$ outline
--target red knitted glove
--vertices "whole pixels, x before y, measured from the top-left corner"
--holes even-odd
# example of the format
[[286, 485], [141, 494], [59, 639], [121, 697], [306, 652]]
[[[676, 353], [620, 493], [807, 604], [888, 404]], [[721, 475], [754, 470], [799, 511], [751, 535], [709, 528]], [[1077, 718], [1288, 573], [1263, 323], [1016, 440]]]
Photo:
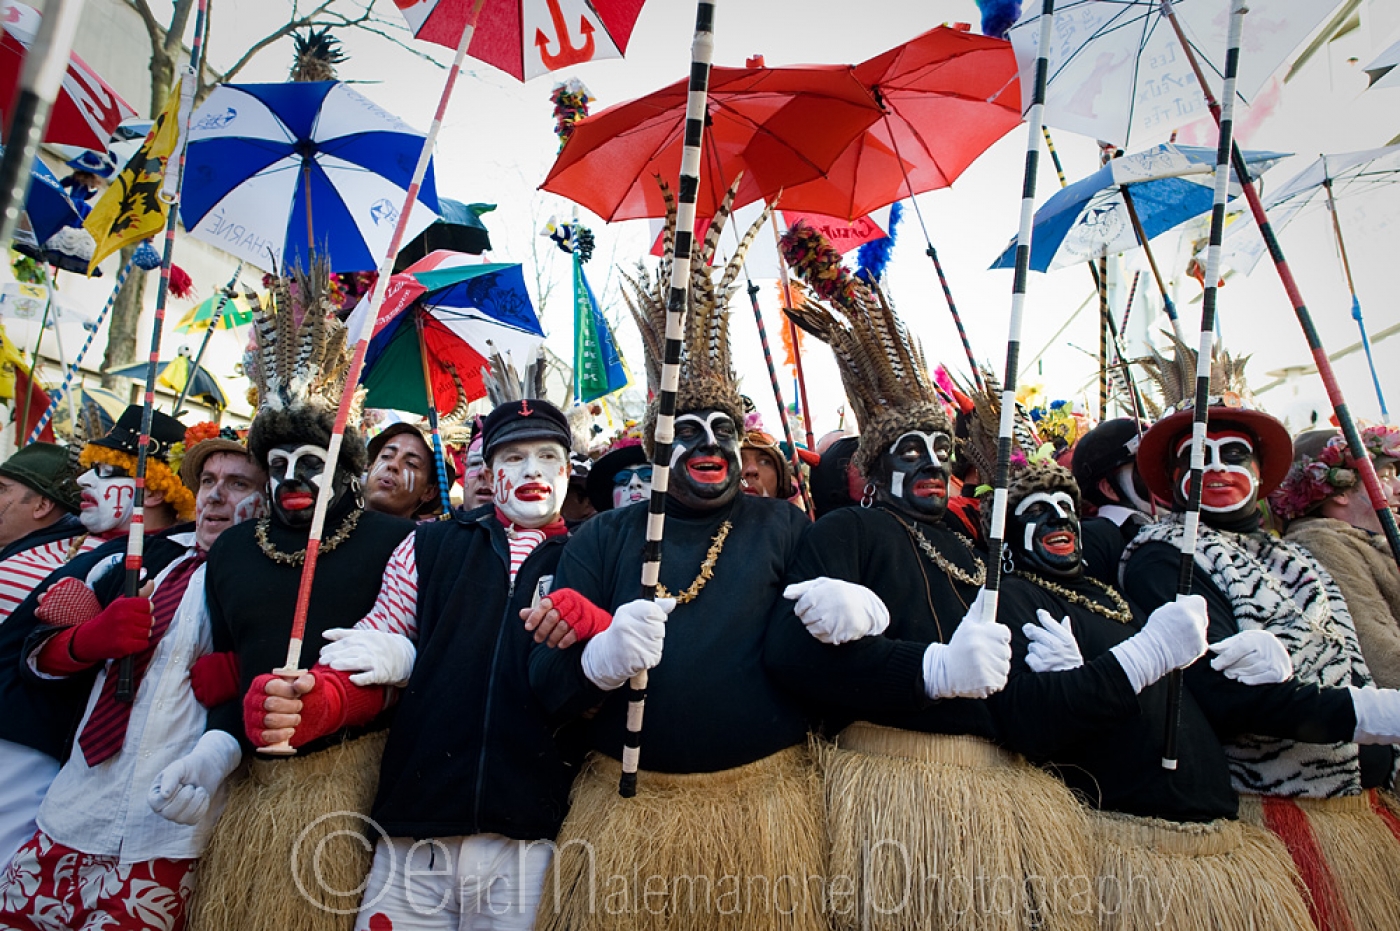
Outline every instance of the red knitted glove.
[[70, 654], [72, 659], [92, 665], [110, 659], [119, 659], [139, 652], [149, 647], [153, 621], [152, 606], [148, 597], [119, 597], [94, 617], [72, 629]]
[[575, 590], [565, 588], [551, 592], [547, 597], [564, 622], [574, 631], [579, 641], [585, 640], [607, 629], [612, 621], [612, 615], [594, 604]]
[[190, 685], [199, 703], [206, 708], [212, 708], [237, 698], [240, 680], [240, 673], [237, 654], [231, 651], [209, 653], [196, 660], [190, 671]]
[[67, 577], [56, 582], [40, 596], [35, 614], [38, 619], [49, 625], [60, 627], [74, 627], [95, 617], [102, 612], [102, 607], [92, 589], [77, 577]]
[[[386, 689], [382, 686], [362, 687], [351, 682], [349, 673], [335, 670], [319, 664], [309, 671], [316, 681], [311, 691], [302, 697], [301, 721], [289, 743], [292, 747], [297, 748], [346, 727], [369, 723], [385, 706]], [[265, 684], [276, 677], [271, 673], [256, 677], [244, 699], [244, 723], [249, 739], [256, 746], [268, 745], [261, 737], [265, 728]]]
[[75, 675], [89, 669], [95, 664], [82, 662], [73, 657], [70, 647], [75, 628], [69, 628], [48, 639], [40, 649], [34, 661], [35, 668], [45, 675], [55, 677], [65, 677]]

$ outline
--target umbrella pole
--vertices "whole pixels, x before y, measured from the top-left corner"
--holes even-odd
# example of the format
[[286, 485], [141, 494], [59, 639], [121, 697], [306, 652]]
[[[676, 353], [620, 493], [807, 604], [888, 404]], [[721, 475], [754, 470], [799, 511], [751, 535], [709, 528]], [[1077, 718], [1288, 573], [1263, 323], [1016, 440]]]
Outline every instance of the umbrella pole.
[[421, 306], [415, 306], [413, 311], [423, 377], [439, 492], [444, 516], [451, 515], [450, 495], [445, 466], [445, 456], [440, 436], [434, 388], [429, 367], [429, 358], [425, 338], [424, 312]]
[[24, 435], [29, 426], [28, 418], [33, 396], [34, 385], [37, 377], [36, 373], [43, 336], [49, 321], [53, 304], [53, 287], [52, 274], [46, 270], [45, 274], [46, 286], [46, 297], [40, 326], [30, 361], [28, 381], [25, 394], [24, 406], [20, 415], [20, 426], [19, 435]]
[[1135, 300], [1136, 291], [1141, 277], [1141, 271], [1139, 270], [1134, 272], [1134, 276], [1131, 284], [1126, 303], [1122, 320], [1119, 329], [1120, 333], [1125, 332], [1127, 330], [1132, 308]]
[[1023, 179], [1020, 218], [1015, 254], [1015, 267], [1004, 379], [1002, 389], [996, 465], [993, 480], [992, 511], [987, 543], [989, 555], [984, 588], [986, 595], [981, 623], [995, 623], [1003, 568], [1004, 541], [1023, 314], [1029, 274], [1039, 157], [1039, 140], [1042, 134], [1049, 65], [1048, 61], [1054, 24], [1054, 0], [1042, 0], [1032, 96], [1026, 116], [1028, 131]]
[[[758, 297], [761, 289], [747, 278], [747, 270], [745, 270], [747, 290], [756, 322], [763, 354], [785, 439], [789, 446], [794, 473], [809, 519], [814, 521], [816, 517], [813, 504], [807, 484], [802, 477], [800, 460], [788, 420], [777, 372], [774, 364]], [[794, 357], [798, 351], [798, 346], [794, 344]]]
[[1109, 343], [1110, 312], [1107, 273], [1107, 256], [1100, 256], [1096, 276], [1099, 296], [1100, 324], [1099, 328], [1100, 344], [1099, 403], [1099, 421], [1108, 420], [1110, 354]]
[[[1197, 361], [1189, 479], [1183, 531], [1179, 542], [1180, 558], [1177, 592], [1178, 603], [1189, 596], [1192, 590], [1204, 474], [1204, 450], [1207, 431], [1222, 239], [1224, 231], [1231, 170], [1230, 158], [1233, 145], [1233, 113], [1241, 36], [1246, 0], [1231, 0], [1224, 79], [1225, 106], [1220, 115], [1214, 183], [1214, 195], [1207, 250], [1206, 273]], [[1183, 683], [1181, 669], [1169, 673], [1162, 768], [1174, 771], [1178, 766], [1177, 746]]]
[[1121, 185], [1119, 189], [1124, 201], [1138, 243], [1143, 248], [1152, 274], [1156, 282], [1163, 304], [1163, 308], [1169, 319], [1177, 339], [1184, 344], [1186, 340], [1176, 307], [1170, 296], [1136, 209], [1134, 201], [1127, 185]]
[[[1230, 155], [1236, 175], [1240, 181], [1251, 212], [1293, 308], [1355, 463], [1382, 527], [1393, 557], [1400, 563], [1400, 530], [1394, 513], [1387, 504], [1386, 496], [1335, 375], [1331, 362], [1272, 227], [1239, 148], [1232, 145]], [[1173, 13], [1170, 0], [1161, 0], [1164, 10], [1192, 67], [1213, 116], [1222, 121], [1221, 105], [1212, 94], [1203, 72]]]
[[926, 253], [932, 261], [971, 371], [973, 380], [979, 391], [985, 390], [980, 369], [977, 363], [943, 268], [933, 245], [916, 197], [913, 192], [905, 163], [899, 152], [895, 134], [889, 125], [888, 114], [885, 110], [883, 100], [876, 89], [876, 98], [882, 109], [882, 116], [904, 179], [907, 191], [926, 242]]
[[53, 0], [47, 4], [33, 42], [25, 55], [19, 77], [18, 88], [4, 134], [7, 145], [0, 163], [0, 242], [11, 242], [30, 187], [32, 165], [43, 136], [47, 129], [54, 101], [66, 76], [69, 58], [83, 6], [83, 0]]
[[[781, 258], [781, 249], [779, 249], [779, 267], [784, 315], [784, 325], [789, 328], [789, 334], [793, 347], [794, 364], [798, 393], [808, 449], [815, 450], [815, 439], [809, 405], [797, 326], [786, 311], [790, 310], [790, 283], [786, 264]], [[780, 241], [780, 234], [775, 210], [770, 215], [776, 245]]]
[[[68, 367], [57, 394], [50, 402], [44, 413], [30, 432], [25, 445], [35, 442], [56, 411], [60, 398], [68, 396], [71, 402], [70, 388], [73, 380], [79, 370], [81, 363], [112, 307], [132, 267], [132, 261], [128, 260], [116, 277], [111, 295], [96, 321], [91, 327], [85, 341], [79, 350], [75, 359]], [[76, 418], [72, 422], [76, 429]]]
[[[198, 0], [190, 58], [178, 85], [181, 94], [178, 115], [180, 129], [177, 149], [167, 160], [165, 179], [159, 196], [167, 209], [164, 246], [147, 368], [141, 430], [138, 446], [133, 506], [125, 564], [125, 597], [136, 597], [142, 584], [141, 577], [144, 546], [144, 519], [145, 479], [151, 442], [150, 436], [154, 411], [154, 392], [159, 370], [158, 365], [178, 216], [178, 203], [186, 152], [185, 143], [195, 95], [196, 76], [203, 65], [203, 36], [209, 0]], [[134, 700], [135, 693], [133, 657], [128, 656], [120, 661], [115, 699], [128, 703]]]
[[220, 292], [220, 299], [212, 314], [193, 362], [191, 370], [172, 410], [172, 416], [178, 418], [183, 414], [182, 407], [198, 372], [202, 361], [213, 334], [219, 323], [224, 309], [232, 298], [232, 290], [236, 285], [244, 264], [240, 259], [226, 287]]
[[[698, 0], [688, 91], [684, 142], [679, 173], [677, 218], [657, 416], [653, 439], [653, 479], [642, 568], [643, 597], [654, 599], [659, 582], [665, 521], [665, 505], [670, 477], [670, 468], [685, 317], [689, 302], [696, 204], [698, 194], [711, 58], [713, 53], [714, 0]], [[626, 798], [635, 797], [648, 674], [644, 671], [629, 680], [627, 724], [623, 745], [619, 794]]]
[[1358, 297], [1340, 224], [1334, 196], [1332, 180], [1324, 171], [1323, 185], [1327, 198], [1328, 206], [1343, 268], [1351, 297], [1351, 313], [1359, 328], [1363, 347], [1379, 404], [1383, 423], [1389, 424], [1389, 414], [1375, 365], [1369, 337], [1364, 323], [1360, 302]]
[[[443, 86], [432, 123], [426, 135], [389, 244], [370, 292], [366, 311], [353, 334], [354, 348], [344, 390], [340, 399], [327, 452], [327, 462], [333, 465], [338, 462], [344, 434], [358, 384], [373, 327], [385, 294], [398, 250], [401, 246], [453, 89], [474, 34], [477, 20], [484, 0], [475, 0]], [[328, 508], [330, 483], [326, 483], [317, 495], [290, 633], [286, 661], [275, 673], [293, 678], [301, 673], [299, 665], [312, 585]], [[286, 743], [259, 750], [274, 755], [289, 755], [296, 752]]]

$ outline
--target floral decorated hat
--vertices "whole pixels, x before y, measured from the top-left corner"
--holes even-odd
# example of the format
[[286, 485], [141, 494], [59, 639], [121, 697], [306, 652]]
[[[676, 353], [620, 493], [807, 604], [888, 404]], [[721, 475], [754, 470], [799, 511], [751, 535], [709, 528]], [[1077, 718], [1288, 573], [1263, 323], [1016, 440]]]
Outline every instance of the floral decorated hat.
[[[1295, 442], [1295, 459], [1282, 483], [1269, 497], [1269, 504], [1274, 513], [1288, 521], [1313, 513], [1326, 499], [1356, 487], [1360, 481], [1359, 471], [1344, 436], [1333, 430], [1304, 432]], [[1362, 427], [1362, 441], [1369, 455], [1380, 465], [1380, 460], [1400, 461], [1400, 428], [1387, 425]]]

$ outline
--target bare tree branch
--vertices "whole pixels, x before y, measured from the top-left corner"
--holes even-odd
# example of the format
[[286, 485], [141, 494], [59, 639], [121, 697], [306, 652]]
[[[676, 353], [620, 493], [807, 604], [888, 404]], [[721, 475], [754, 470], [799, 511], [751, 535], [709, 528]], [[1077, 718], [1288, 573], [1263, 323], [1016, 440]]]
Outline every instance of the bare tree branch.
[[[303, 17], [295, 17], [296, 7], [293, 7], [294, 18], [256, 42], [228, 69], [219, 75], [219, 83], [225, 83], [240, 71], [258, 52], [298, 29], [312, 24], [314, 18], [326, 12], [336, 0], [324, 0], [310, 13]], [[353, 25], [347, 22], [342, 25]]]
[[147, 0], [126, 0], [127, 4], [140, 15], [147, 31], [152, 47], [158, 47], [161, 43], [162, 28], [154, 15]]

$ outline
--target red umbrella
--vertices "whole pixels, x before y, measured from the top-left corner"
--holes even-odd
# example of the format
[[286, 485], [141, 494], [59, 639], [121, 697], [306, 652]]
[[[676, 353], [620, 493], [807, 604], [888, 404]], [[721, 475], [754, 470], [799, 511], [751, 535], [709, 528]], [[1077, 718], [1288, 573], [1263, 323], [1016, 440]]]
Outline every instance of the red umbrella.
[[[853, 140], [879, 120], [882, 112], [849, 66], [809, 66], [788, 68], [712, 68], [697, 216], [712, 217], [730, 185], [742, 170], [745, 177], [735, 200], [735, 207], [776, 195], [781, 189], [818, 178]], [[687, 84], [684, 79], [637, 100], [617, 105], [579, 121], [541, 187], [589, 208], [607, 221], [665, 216], [665, 205], [655, 177], [672, 178], [678, 175], [683, 144]]]
[[[47, 143], [72, 145], [104, 152], [112, 134], [123, 120], [136, 116], [137, 112], [76, 54], [72, 54], [44, 139]], [[0, 16], [0, 96], [7, 114], [12, 112], [19, 89], [20, 70], [27, 50], [32, 43], [41, 18], [37, 11], [21, 2], [6, 2]]]
[[[524, 81], [547, 72], [595, 60], [623, 57], [644, 0], [485, 0], [467, 53]], [[472, 13], [473, 0], [394, 0], [418, 39], [456, 49]]]
[[965, 26], [939, 27], [854, 67], [854, 74], [883, 107], [882, 119], [852, 141], [824, 176], [784, 191], [781, 207], [853, 220], [898, 200], [950, 185], [977, 157], [1021, 121], [1021, 99], [1015, 56], [1008, 41], [970, 33]]

